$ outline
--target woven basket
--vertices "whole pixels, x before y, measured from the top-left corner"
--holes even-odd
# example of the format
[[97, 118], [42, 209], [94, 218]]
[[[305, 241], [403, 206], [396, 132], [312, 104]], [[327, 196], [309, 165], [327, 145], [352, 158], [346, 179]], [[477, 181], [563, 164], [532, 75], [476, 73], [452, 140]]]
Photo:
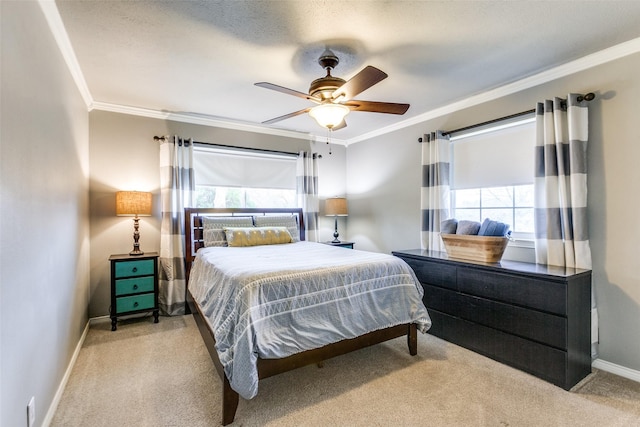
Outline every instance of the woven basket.
[[441, 233], [441, 237], [445, 245], [446, 251], [449, 257], [492, 263], [499, 262], [506, 248], [508, 241], [508, 237], [481, 236], [473, 235], [444, 234]]

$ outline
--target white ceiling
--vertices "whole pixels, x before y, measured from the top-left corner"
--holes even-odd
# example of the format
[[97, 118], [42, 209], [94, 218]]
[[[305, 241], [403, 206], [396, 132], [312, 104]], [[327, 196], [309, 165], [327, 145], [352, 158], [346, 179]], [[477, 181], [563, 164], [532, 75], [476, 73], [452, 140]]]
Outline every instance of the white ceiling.
[[[94, 105], [102, 109], [134, 107], [147, 110], [249, 125], [314, 105], [305, 100], [255, 86], [255, 82], [266, 81], [306, 93], [312, 80], [325, 74], [316, 61], [327, 45], [342, 59], [332, 74], [348, 79], [365, 66], [370, 64], [390, 74], [388, 78], [359, 95], [358, 99], [412, 104], [404, 116], [352, 111], [347, 117], [348, 127], [335, 132], [334, 138], [348, 142], [366, 134], [400, 126], [426, 113], [640, 37], [640, 1], [351, 1], [345, 0], [231, 1], [101, 1], [57, 0], [56, 4]], [[264, 128], [288, 129], [325, 137], [327, 133], [305, 114]]]

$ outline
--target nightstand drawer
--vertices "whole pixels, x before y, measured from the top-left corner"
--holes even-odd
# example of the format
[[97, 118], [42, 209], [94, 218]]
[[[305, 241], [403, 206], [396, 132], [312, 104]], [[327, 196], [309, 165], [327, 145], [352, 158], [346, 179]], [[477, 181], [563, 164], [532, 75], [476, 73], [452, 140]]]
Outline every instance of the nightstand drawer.
[[140, 276], [153, 275], [155, 274], [154, 267], [154, 259], [143, 259], [145, 260], [120, 261], [115, 264], [115, 278]]
[[119, 279], [115, 281], [115, 292], [117, 296], [121, 295], [141, 293], [150, 292], [154, 292], [154, 276], [144, 276], [144, 277], [125, 279]]
[[117, 298], [116, 301], [117, 311], [116, 309], [116, 314], [147, 309], [154, 309], [155, 305], [155, 296], [152, 292], [147, 294], [145, 294], [123, 297]]

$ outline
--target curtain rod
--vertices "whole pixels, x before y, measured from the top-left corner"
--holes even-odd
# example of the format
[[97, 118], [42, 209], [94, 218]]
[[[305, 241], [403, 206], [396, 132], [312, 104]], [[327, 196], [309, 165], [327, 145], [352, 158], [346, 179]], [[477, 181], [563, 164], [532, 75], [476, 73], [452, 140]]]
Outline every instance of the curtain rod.
[[[449, 135], [460, 132], [484, 126], [518, 117], [526, 115], [535, 113], [537, 109], [532, 109], [525, 111], [521, 112], [491, 120], [476, 124], [464, 127], [449, 131], [442, 132], [443, 135]], [[585, 101], [590, 101], [595, 99], [595, 94], [591, 92], [584, 95], [579, 95], [577, 99], [579, 103], [580, 102]], [[423, 138], [418, 138], [419, 143], [423, 142]]]
[[[194, 144], [224, 148], [240, 150], [252, 151], [256, 152], [278, 154], [292, 156], [298, 157], [299, 153], [275, 150], [254, 148], [250, 147], [240, 147], [228, 145], [212, 143], [205, 142], [193, 141]], [[166, 136], [154, 136], [154, 140], [159, 141], [165, 141], [169, 138]]]
[[508, 120], [511, 119], [527, 115], [535, 113], [536, 109], [529, 110], [494, 119], [480, 123], [464, 127], [449, 131], [442, 132], [443, 135], [449, 135], [460, 132], [473, 129], [487, 125]]

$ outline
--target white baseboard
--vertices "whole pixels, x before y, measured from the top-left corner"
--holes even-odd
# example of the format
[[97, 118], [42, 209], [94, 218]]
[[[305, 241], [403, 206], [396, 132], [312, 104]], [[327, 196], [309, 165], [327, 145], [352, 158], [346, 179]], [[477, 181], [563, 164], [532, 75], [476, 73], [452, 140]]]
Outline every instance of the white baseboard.
[[109, 315], [102, 315], [104, 316], [93, 317], [89, 319], [90, 324], [98, 323], [107, 320], [111, 320]]
[[622, 366], [600, 359], [595, 359], [592, 363], [592, 367], [635, 381], [640, 383], [640, 371], [635, 370]]
[[51, 423], [63, 394], [66, 386], [86, 337], [89, 330], [90, 320], [89, 320], [86, 325], [67, 368], [55, 394], [52, 402], [43, 420], [42, 427], [48, 427]]

